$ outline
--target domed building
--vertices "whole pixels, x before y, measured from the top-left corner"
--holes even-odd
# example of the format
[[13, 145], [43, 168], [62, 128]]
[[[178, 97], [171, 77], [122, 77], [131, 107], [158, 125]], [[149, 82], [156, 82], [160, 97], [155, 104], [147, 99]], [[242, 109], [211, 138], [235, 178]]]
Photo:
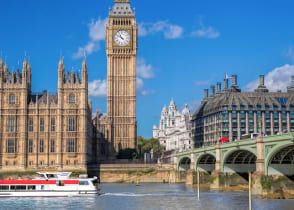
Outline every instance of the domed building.
[[259, 78], [259, 85], [254, 92], [242, 92], [237, 83], [237, 75], [232, 75], [232, 86], [228, 88], [228, 79], [224, 79], [224, 90], [221, 89], [221, 83], [217, 83], [217, 91], [215, 94], [215, 87], [211, 85], [209, 97], [207, 88], [204, 92], [204, 97], [199, 107], [193, 115], [193, 134], [196, 148], [197, 147], [214, 144], [217, 140], [224, 139], [231, 141], [239, 140], [254, 133], [261, 133], [264, 135], [274, 135], [280, 133], [285, 133], [294, 132], [294, 78], [292, 75], [292, 85], [288, 87], [287, 92], [278, 91], [276, 92], [269, 92], [269, 91], [264, 84], [264, 77], [262, 74]]
[[168, 108], [168, 110], [165, 104], [161, 113], [160, 122], [158, 128], [155, 124], [153, 127], [153, 138], [159, 139], [161, 145], [164, 147], [165, 151], [175, 150], [184, 151], [192, 148], [193, 143], [192, 142], [191, 123], [192, 115], [187, 105], [185, 107], [181, 112], [177, 109], [176, 105], [173, 99], [172, 99]]

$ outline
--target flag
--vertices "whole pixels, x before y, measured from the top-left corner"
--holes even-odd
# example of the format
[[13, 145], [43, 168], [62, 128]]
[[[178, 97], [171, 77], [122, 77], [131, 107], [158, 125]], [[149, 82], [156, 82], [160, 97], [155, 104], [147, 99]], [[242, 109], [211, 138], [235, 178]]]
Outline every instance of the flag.
[[225, 79], [230, 79], [231, 77], [227, 74], [226, 73]]

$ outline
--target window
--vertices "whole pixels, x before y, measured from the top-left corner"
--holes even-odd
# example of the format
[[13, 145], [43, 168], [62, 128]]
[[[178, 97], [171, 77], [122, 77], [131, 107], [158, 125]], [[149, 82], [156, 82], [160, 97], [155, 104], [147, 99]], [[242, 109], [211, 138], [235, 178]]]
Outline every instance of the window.
[[281, 106], [284, 105], [286, 105], [288, 98], [275, 98], [279, 103]]
[[29, 132], [33, 132], [33, 118], [29, 118]]
[[67, 142], [66, 148], [66, 152], [70, 152], [71, 153], [76, 152], [76, 140], [74, 139], [68, 139]]
[[75, 97], [72, 93], [69, 97], [69, 104], [75, 104]]
[[54, 160], [51, 160], [51, 164], [53, 167], [54, 163]]
[[44, 151], [44, 140], [42, 139], [40, 139], [40, 153], [43, 153]]
[[15, 104], [15, 95], [14, 94], [10, 94], [9, 97], [9, 104]]
[[36, 186], [34, 185], [29, 185], [28, 188], [28, 190], [36, 190]]
[[43, 132], [44, 130], [44, 118], [40, 118], [40, 132]]
[[16, 147], [17, 149], [16, 145], [17, 146], [16, 144], [16, 140], [14, 140], [10, 139], [6, 141], [6, 153], [16, 153]]
[[51, 132], [55, 132], [55, 118], [51, 118]]
[[88, 181], [79, 181], [79, 185], [89, 185]]
[[7, 185], [0, 185], [0, 191], [2, 191], [9, 190], [9, 186]]
[[53, 139], [51, 139], [51, 143], [50, 152], [53, 153], [55, 152], [55, 140]]
[[28, 151], [29, 153], [33, 153], [33, 140], [29, 140]]
[[76, 118], [74, 117], [69, 117], [67, 120], [67, 131], [76, 131], [77, 125], [76, 127], [77, 122], [76, 124]]
[[6, 128], [7, 132], [16, 132], [17, 130], [17, 126], [16, 117], [14, 116], [8, 116], [7, 121], [7, 126]]

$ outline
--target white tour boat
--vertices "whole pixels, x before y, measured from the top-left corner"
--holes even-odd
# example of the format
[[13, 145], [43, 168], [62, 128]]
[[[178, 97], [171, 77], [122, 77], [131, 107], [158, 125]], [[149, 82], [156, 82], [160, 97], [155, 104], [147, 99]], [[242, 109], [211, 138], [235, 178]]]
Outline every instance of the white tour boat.
[[17, 179], [19, 180], [0, 180], [0, 197], [61, 197], [78, 196], [99, 195], [99, 191], [97, 183], [97, 177], [90, 178], [86, 175], [80, 175], [79, 179], [70, 178], [71, 172], [37, 172], [38, 175], [33, 179], [29, 180]]

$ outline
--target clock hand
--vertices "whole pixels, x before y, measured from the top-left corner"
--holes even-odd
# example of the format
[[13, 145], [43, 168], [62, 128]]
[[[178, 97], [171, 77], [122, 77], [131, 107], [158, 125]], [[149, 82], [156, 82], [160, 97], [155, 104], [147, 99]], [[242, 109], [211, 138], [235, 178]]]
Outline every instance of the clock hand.
[[120, 35], [120, 37], [123, 41], [125, 39]]

